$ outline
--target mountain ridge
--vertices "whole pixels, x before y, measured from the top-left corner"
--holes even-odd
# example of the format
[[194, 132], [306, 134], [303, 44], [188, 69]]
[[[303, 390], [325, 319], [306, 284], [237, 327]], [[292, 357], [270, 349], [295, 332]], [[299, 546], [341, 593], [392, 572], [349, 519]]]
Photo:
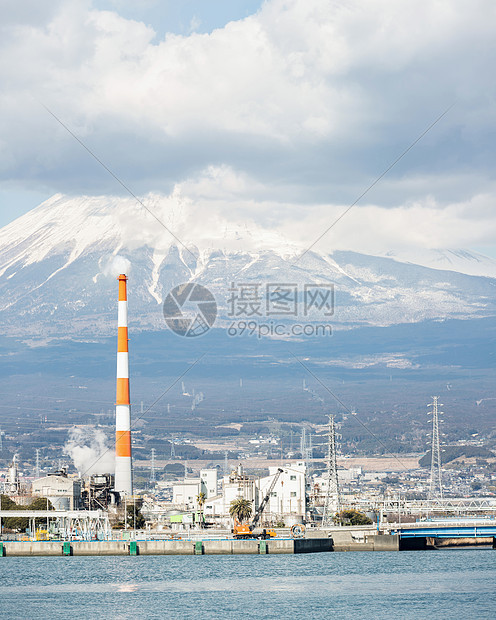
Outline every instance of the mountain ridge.
[[[150, 216], [142, 217], [142, 208], [129, 198], [107, 197], [85, 197], [71, 198], [58, 194], [0, 230], [0, 324], [12, 334], [25, 335], [36, 333], [73, 335], [110, 334], [115, 327], [115, 278], [121, 271], [129, 274], [131, 323], [138, 329], [151, 330], [164, 328], [161, 304], [170, 290], [178, 284], [196, 280], [215, 294], [219, 308], [219, 324], [227, 324], [229, 318], [227, 297], [232, 283], [258, 283], [262, 290], [268, 283], [293, 284], [300, 292], [306, 284], [333, 286], [335, 291], [335, 309], [330, 321], [338, 330], [367, 325], [381, 326], [448, 318], [483, 318], [496, 313], [495, 285], [496, 261], [465, 250], [432, 250], [424, 253], [424, 263], [435, 261], [437, 268], [406, 261], [407, 254], [388, 252], [381, 256], [341, 250], [322, 253], [312, 250], [302, 255], [303, 250], [277, 232], [228, 220], [217, 214], [199, 219], [191, 202], [178, 196], [165, 197], [151, 194], [145, 198], [147, 206], [185, 243], [183, 247]], [[460, 272], [465, 263], [469, 271], [476, 264], [480, 274], [473, 275]], [[319, 321], [320, 316], [304, 316], [307, 322]], [[446, 262], [452, 269], [440, 269]]]

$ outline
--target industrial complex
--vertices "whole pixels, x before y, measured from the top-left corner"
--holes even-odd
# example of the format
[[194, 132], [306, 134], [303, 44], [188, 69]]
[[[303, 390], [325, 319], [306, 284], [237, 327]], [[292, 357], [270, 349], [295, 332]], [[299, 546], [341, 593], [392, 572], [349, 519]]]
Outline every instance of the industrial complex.
[[[302, 432], [300, 460], [282, 458], [262, 471], [245, 462], [228, 463], [227, 454], [223, 468], [218, 464], [190, 469], [184, 463], [184, 476], [167, 481], [156, 479], [155, 453], [153, 449], [149, 483], [138, 487], [133, 481], [132, 434], [128, 334], [127, 277], [122, 273], [118, 278], [117, 360], [115, 426], [115, 455], [113, 471], [104, 471], [105, 452], [98, 454], [85, 470], [70, 474], [64, 466], [41, 475], [37, 462], [36, 476], [29, 480], [21, 477], [16, 456], [1, 481], [3, 504], [0, 508], [1, 551], [19, 549], [8, 545], [15, 542], [48, 543], [59, 540], [67, 542], [142, 541], [141, 553], [152, 553], [160, 547], [143, 544], [148, 541], [237, 541], [260, 541], [258, 546], [235, 547], [242, 552], [297, 552], [295, 545], [283, 546], [282, 540], [315, 540], [309, 547], [298, 547], [302, 552], [359, 549], [368, 550], [393, 549], [406, 548], [443, 539], [473, 539], [474, 544], [492, 544], [496, 513], [496, 497], [446, 497], [443, 493], [438, 397], [432, 401], [432, 435], [430, 476], [410, 476], [410, 483], [428, 491], [422, 498], [391, 492], [379, 493], [374, 485], [387, 475], [371, 475], [360, 466], [338, 467], [335, 417], [329, 414], [324, 436], [326, 451], [323, 463], [317, 468]], [[156, 553], [191, 553], [192, 546], [161, 547]], [[107, 547], [107, 553], [128, 551], [132, 547]], [[202, 543], [201, 554], [217, 548]], [[448, 516], [453, 522], [441, 531], [441, 524]], [[80, 553], [90, 553], [89, 548], [78, 547]], [[369, 485], [365, 492], [363, 484], [368, 478]], [[36, 547], [51, 552], [52, 547]], [[101, 547], [94, 546], [95, 553], [101, 552]]]

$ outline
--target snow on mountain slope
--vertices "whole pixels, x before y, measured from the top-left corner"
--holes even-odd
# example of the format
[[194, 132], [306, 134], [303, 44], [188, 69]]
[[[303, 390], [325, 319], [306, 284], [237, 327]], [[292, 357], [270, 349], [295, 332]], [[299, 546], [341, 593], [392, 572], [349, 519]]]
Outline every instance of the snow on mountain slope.
[[460, 249], [424, 249], [422, 252], [410, 250], [404, 250], [400, 252], [387, 252], [383, 256], [389, 257], [399, 261], [420, 265], [434, 269], [453, 271], [475, 276], [483, 276], [496, 278], [496, 260], [476, 252]]
[[177, 195], [168, 197], [151, 194], [142, 199], [149, 211], [130, 197], [84, 197], [71, 198], [58, 194], [0, 230], [1, 276], [13, 264], [19, 261], [26, 265], [41, 261], [57, 253], [68, 255], [70, 262], [98, 246], [102, 248], [111, 247], [114, 253], [122, 247], [130, 250], [146, 246], [155, 248], [160, 253], [174, 243], [179, 245], [191, 243], [202, 250], [216, 249], [233, 250], [241, 248], [245, 250], [275, 248], [278, 253], [291, 255], [296, 253], [298, 249], [287, 242], [277, 233], [261, 229], [254, 224], [235, 225], [213, 213], [209, 213], [200, 218], [189, 200]]
[[[194, 280], [207, 286], [216, 295], [220, 317], [218, 325], [227, 324], [229, 290], [232, 283], [260, 283], [261, 292], [266, 283], [294, 284], [302, 289], [305, 284], [335, 284], [335, 311], [330, 321], [335, 327], [348, 328], [360, 325], [386, 325], [435, 319], [493, 316], [496, 310], [495, 281], [492, 277], [471, 276], [454, 270], [479, 261], [485, 276], [490, 275], [490, 263], [479, 260], [476, 254], [447, 252], [427, 256], [424, 262], [430, 263], [438, 256], [436, 269], [409, 262], [403, 257], [380, 257], [340, 251], [325, 253], [309, 252], [299, 259], [302, 250], [279, 235], [252, 224], [233, 223], [215, 213], [198, 213], [190, 202], [179, 195], [167, 197], [151, 195], [144, 198], [145, 205], [183, 242], [178, 241], [132, 198], [98, 197], [68, 197], [57, 195], [0, 231], [0, 324], [6, 333], [25, 335], [86, 336], [112, 333], [115, 326], [116, 275], [123, 271], [128, 272], [131, 325], [145, 330], [165, 328], [160, 305], [174, 285]], [[309, 316], [304, 321], [317, 321], [323, 317]], [[450, 260], [450, 270], [438, 269]]]

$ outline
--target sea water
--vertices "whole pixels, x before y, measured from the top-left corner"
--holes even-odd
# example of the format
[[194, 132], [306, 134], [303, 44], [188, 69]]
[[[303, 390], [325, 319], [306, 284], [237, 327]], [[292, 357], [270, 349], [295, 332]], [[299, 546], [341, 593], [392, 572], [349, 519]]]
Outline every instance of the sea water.
[[456, 618], [471, 619], [496, 618], [496, 551], [489, 548], [396, 552], [362, 552], [251, 556], [184, 556], [0, 558], [0, 614], [2, 618], [41, 618], [45, 619], [92, 618], [124, 619], [131, 618], [220, 618], [359, 619], [363, 618], [398, 619]]

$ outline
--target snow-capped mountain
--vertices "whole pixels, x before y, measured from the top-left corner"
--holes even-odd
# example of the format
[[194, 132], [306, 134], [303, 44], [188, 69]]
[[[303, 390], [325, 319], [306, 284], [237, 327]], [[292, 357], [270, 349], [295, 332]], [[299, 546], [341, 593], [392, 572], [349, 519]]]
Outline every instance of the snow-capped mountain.
[[[143, 207], [131, 198], [99, 197], [72, 198], [57, 195], [0, 230], [0, 321], [5, 333], [38, 337], [88, 337], [112, 333], [115, 326], [116, 276], [123, 271], [129, 275], [130, 324], [139, 330], [163, 329], [162, 303], [170, 290], [178, 284], [190, 281], [200, 282], [211, 290], [219, 304], [220, 325], [227, 321], [232, 284], [260, 284], [261, 292], [267, 283], [294, 286], [301, 293], [305, 285], [334, 284], [335, 312], [328, 320], [338, 329], [364, 325], [388, 325], [433, 319], [486, 317], [494, 315], [496, 308], [496, 262], [469, 252], [440, 251], [412, 261], [400, 255], [371, 256], [347, 251], [309, 252], [301, 256], [304, 249], [293, 244], [277, 233], [252, 224], [235, 224], [214, 213], [197, 214], [190, 203], [179, 196], [146, 196]], [[304, 317], [306, 321], [323, 321], [315, 314]]]
[[422, 252], [409, 250], [397, 251], [388, 251], [382, 255], [399, 261], [423, 266], [434, 269], [460, 272], [468, 275], [481, 276], [496, 278], [496, 260], [481, 254], [477, 252], [460, 249], [423, 249]]

